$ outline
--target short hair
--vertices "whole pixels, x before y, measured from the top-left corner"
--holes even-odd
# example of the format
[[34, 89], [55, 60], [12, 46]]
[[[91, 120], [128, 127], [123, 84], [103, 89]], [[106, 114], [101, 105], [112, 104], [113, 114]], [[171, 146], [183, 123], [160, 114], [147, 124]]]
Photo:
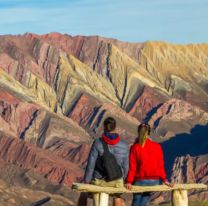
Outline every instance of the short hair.
[[105, 119], [103, 124], [104, 128], [104, 131], [110, 132], [114, 130], [115, 130], [116, 126], [116, 120], [114, 118], [110, 117], [109, 117]]

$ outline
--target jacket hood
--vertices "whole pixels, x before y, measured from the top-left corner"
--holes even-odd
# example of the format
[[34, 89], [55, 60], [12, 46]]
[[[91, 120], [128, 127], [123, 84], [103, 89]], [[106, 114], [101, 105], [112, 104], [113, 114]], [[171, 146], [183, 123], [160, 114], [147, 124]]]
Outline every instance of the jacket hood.
[[116, 133], [110, 133], [105, 131], [102, 136], [102, 138], [106, 143], [110, 145], [114, 145], [118, 143], [120, 140], [120, 136]]

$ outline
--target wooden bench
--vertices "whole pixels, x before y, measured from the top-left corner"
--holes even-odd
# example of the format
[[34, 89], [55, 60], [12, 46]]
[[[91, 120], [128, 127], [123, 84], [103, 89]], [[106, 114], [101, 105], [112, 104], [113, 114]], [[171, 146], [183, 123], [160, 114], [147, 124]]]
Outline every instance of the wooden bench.
[[93, 205], [96, 206], [108, 206], [109, 196], [110, 194], [119, 193], [132, 193], [153, 192], [162, 192], [171, 191], [172, 193], [172, 206], [188, 206], [188, 193], [187, 191], [192, 189], [196, 190], [200, 189], [201, 190], [207, 190], [208, 186], [204, 184], [176, 184], [171, 188], [165, 185], [149, 186], [132, 186], [132, 190], [128, 190], [124, 187], [117, 188], [115, 187], [103, 187], [90, 184], [87, 184], [75, 183], [72, 185], [72, 189], [76, 191], [83, 192], [89, 192], [93, 194]]

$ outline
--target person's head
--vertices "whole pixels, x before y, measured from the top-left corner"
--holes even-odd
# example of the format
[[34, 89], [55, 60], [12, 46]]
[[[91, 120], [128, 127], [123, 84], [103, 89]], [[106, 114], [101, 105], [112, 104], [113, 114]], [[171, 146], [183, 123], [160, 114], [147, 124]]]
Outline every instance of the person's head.
[[116, 122], [114, 118], [110, 117], [109, 117], [105, 119], [103, 124], [104, 128], [104, 131], [109, 132], [111, 132], [115, 130], [116, 126]]
[[148, 124], [142, 123], [144, 124], [140, 124], [138, 127], [138, 138], [137, 142], [141, 145], [143, 146], [145, 142], [150, 134], [150, 126]]

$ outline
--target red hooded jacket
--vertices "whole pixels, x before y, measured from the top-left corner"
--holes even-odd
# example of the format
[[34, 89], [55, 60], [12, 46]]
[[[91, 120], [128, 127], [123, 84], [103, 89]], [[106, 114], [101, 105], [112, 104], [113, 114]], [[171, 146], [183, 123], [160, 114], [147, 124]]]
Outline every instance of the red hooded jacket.
[[140, 144], [136, 143], [131, 146], [129, 158], [129, 170], [128, 174], [127, 179], [126, 178], [127, 183], [132, 183], [136, 180], [149, 179], [160, 179], [164, 182], [166, 179], [166, 174], [164, 166], [163, 152], [161, 147], [160, 144], [156, 143], [149, 139], [147, 139], [143, 148]]

